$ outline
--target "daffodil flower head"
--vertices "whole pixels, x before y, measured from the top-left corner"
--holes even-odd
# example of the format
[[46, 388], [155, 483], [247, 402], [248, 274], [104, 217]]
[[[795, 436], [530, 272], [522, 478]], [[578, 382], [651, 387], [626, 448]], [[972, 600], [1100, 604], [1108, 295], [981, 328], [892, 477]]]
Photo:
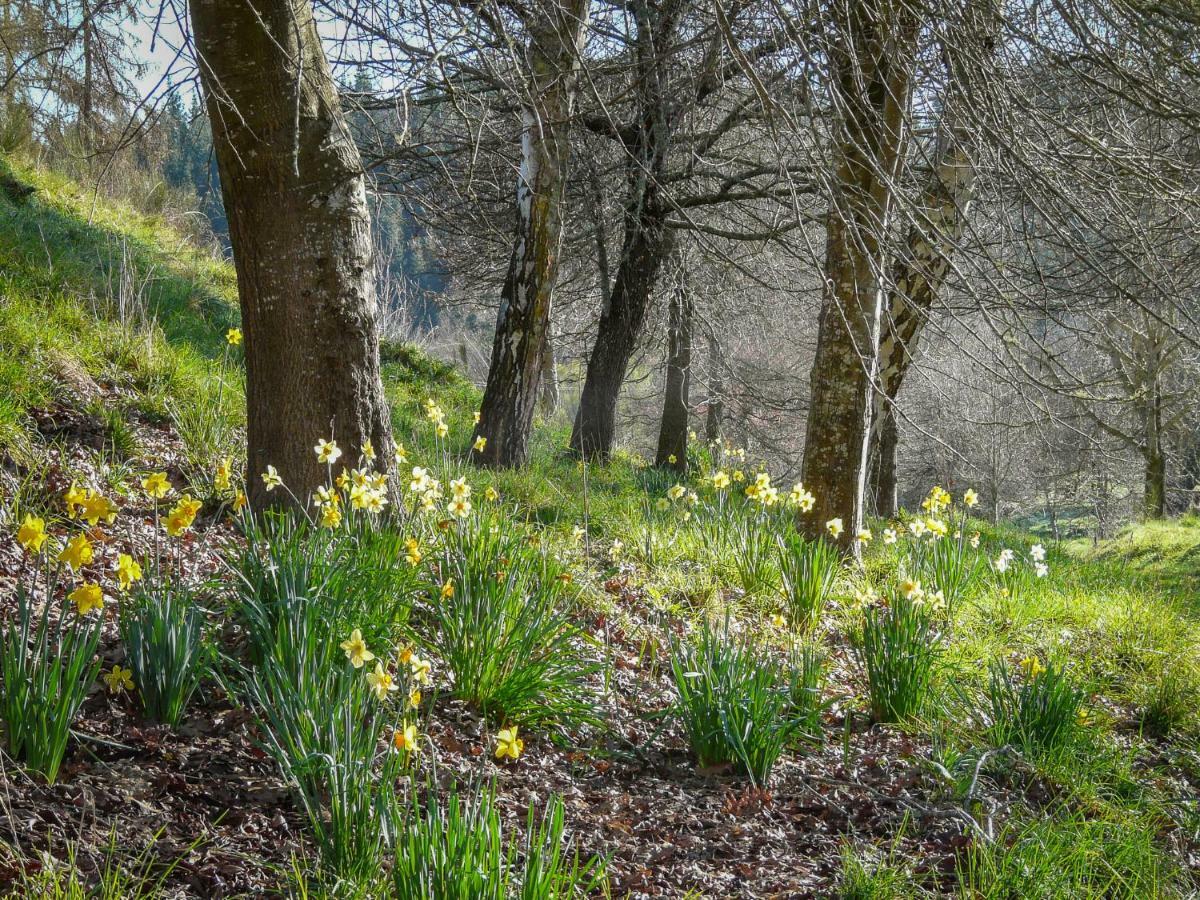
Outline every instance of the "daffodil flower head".
[[524, 742], [518, 735], [518, 729], [515, 725], [499, 730], [497, 737], [497, 743], [495, 754], [497, 759], [517, 760], [523, 752]]
[[17, 536], [18, 543], [28, 552], [36, 554], [40, 552], [47, 539], [47, 533], [44, 519], [27, 514], [18, 529]]
[[367, 647], [359, 628], [354, 628], [348, 639], [342, 641], [339, 647], [344, 651], [349, 662], [356, 669], [361, 668], [364, 663], [374, 660], [375, 656]]
[[102, 678], [110, 694], [118, 694], [122, 692], [132, 690], [134, 686], [131, 669], [123, 668], [116, 663], [110, 671], [103, 674]]

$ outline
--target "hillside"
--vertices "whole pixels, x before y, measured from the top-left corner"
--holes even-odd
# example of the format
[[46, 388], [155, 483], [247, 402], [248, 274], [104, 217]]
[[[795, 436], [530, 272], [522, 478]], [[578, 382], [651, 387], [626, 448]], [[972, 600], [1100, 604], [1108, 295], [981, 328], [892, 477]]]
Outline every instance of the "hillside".
[[[733, 447], [702, 447], [684, 484], [626, 454], [599, 468], [563, 456], [564, 433], [541, 426], [527, 471], [478, 472], [468, 463], [477, 389], [452, 368], [405, 344], [383, 347], [384, 377], [404, 458], [388, 495], [369, 474], [377, 461], [331, 458], [329, 492], [306, 521], [252, 520], [238, 508], [239, 475], [222, 464], [238, 457], [242, 390], [233, 275], [160, 219], [109, 203], [35, 167], [6, 161], [4, 175], [35, 190], [21, 199], [0, 190], [0, 603], [5, 619], [0, 887], [16, 896], [191, 896], [400, 897], [422, 878], [442, 878], [446, 897], [484, 896], [471, 871], [514, 872], [528, 886], [538, 859], [561, 874], [545, 897], [1186, 897], [1200, 890], [1200, 604], [1200, 522], [1134, 526], [1108, 544], [1044, 546], [1029, 534], [972, 519], [970, 496], [931, 490], [927, 508], [872, 524], [861, 566], [789, 536], [806, 500]], [[73, 659], [74, 701], [15, 690]], [[61, 628], [47, 644], [20, 632], [21, 613]], [[443, 835], [458, 836], [466, 862], [436, 864]], [[596, 868], [576, 873], [556, 851], [569, 846]], [[451, 781], [473, 815], [455, 816]], [[35, 752], [58, 729], [61, 753]]]

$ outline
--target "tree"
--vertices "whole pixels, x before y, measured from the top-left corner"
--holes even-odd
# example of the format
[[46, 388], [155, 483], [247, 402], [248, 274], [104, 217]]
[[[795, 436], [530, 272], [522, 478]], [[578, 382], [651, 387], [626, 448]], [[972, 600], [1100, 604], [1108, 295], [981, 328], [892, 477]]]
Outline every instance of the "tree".
[[390, 460], [394, 444], [380, 374], [370, 219], [361, 160], [348, 130], [324, 53], [309, 0], [191, 0], [190, 9], [198, 64], [210, 119], [238, 280], [246, 352], [249, 498], [253, 508], [288, 502], [288, 491], [269, 492], [257, 475], [273, 464], [298, 503], [328, 477], [312, 448], [318, 438], [336, 438], [349, 458], [356, 458], [370, 442], [381, 460]]
[[670, 468], [682, 475], [688, 471], [687, 448], [692, 349], [694, 304], [687, 281], [686, 262], [683, 256], [677, 252], [674, 261], [673, 282], [669, 304], [668, 343], [664, 399], [655, 465]]
[[528, 103], [522, 111], [522, 153], [517, 186], [517, 237], [502, 291], [487, 381], [475, 433], [488, 442], [473, 458], [477, 463], [490, 466], [520, 466], [526, 462], [533, 416], [540, 397], [539, 388], [553, 351], [548, 347], [552, 299], [558, 274], [563, 218], [562, 203], [567, 178], [570, 143], [567, 133], [574, 99], [574, 83], [589, 7], [588, 0], [535, 3], [530, 26]]
[[811, 375], [811, 393], [803, 466], [803, 481], [817, 499], [812, 515], [799, 521], [813, 536], [822, 534], [827, 520], [841, 519], [844, 527], [836, 541], [847, 552], [857, 550], [856, 534], [862, 523], [868, 444], [868, 421], [875, 370], [887, 232], [903, 155], [914, 52], [921, 22], [916, 4], [902, 1], [838, 4], [833, 11], [828, 46], [833, 72], [833, 193], [826, 226], [825, 284], [819, 323], [818, 344]]

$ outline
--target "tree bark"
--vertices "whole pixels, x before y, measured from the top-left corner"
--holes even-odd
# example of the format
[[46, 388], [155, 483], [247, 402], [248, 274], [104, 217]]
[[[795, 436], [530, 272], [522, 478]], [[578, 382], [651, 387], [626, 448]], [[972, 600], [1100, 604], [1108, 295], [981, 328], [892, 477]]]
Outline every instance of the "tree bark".
[[722, 442], [724, 409], [724, 366], [719, 343], [715, 335], [710, 331], [708, 335], [708, 352], [709, 380], [705, 422], [705, 439], [709, 445]]
[[956, 47], [950, 74], [952, 95], [944, 102], [942, 125], [932, 173], [920, 201], [903, 250], [893, 266], [892, 286], [882, 314], [877, 385], [873, 394], [870, 433], [874, 508], [877, 515], [892, 518], [898, 513], [897, 466], [898, 423], [895, 404], [921, 334], [949, 274], [951, 256], [963, 236], [976, 189], [976, 169], [970, 149], [970, 134], [962, 122], [963, 106], [969, 100], [960, 92], [970, 73], [959, 71], [958, 54], [963, 57], [961, 65], [975, 66], [991, 52], [998, 23], [993, 0], [978, 0], [968, 7], [961, 47]]
[[894, 4], [851, 4], [837, 8], [845, 18], [837, 22], [829, 45], [835, 78], [834, 191], [827, 219], [825, 286], [814, 362], [802, 478], [816, 499], [814, 510], [797, 523], [812, 536], [823, 535], [828, 521], [841, 518], [843, 529], [835, 540], [844, 553], [858, 552], [856, 534], [862, 523], [867, 462], [870, 398], [876, 367], [885, 238], [903, 152], [914, 46], [920, 20], [915, 8], [906, 2]]
[[562, 204], [568, 173], [569, 141], [567, 130], [572, 109], [578, 58], [589, 9], [588, 0], [536, 3], [530, 26], [528, 104], [523, 111], [522, 162], [517, 184], [518, 232], [502, 293], [489, 371], [475, 434], [488, 439], [483, 451], [472, 454], [476, 464], [492, 467], [523, 466], [527, 460], [529, 439], [543, 375], [553, 293], [558, 275], [562, 228]]
[[542, 354], [539, 411], [544, 418], [549, 418], [557, 411], [560, 400], [559, 380], [555, 347], [555, 340], [552, 320], [548, 326]]
[[[338, 440], [348, 462], [356, 459], [369, 439], [381, 461], [391, 460], [393, 442], [380, 374], [375, 285], [369, 215], [362, 164], [344, 119], [309, 0], [190, 0], [191, 19], [233, 249], [244, 333], [247, 388], [247, 491], [252, 508], [307, 502], [308, 494], [329, 476], [312, 449], [319, 437]], [[268, 492], [259, 475], [273, 464], [289, 489]]]
[[1144, 438], [1142, 448], [1145, 463], [1143, 507], [1143, 516], [1148, 519], [1160, 519], [1165, 516], [1166, 502], [1166, 466], [1162, 443], [1162, 409], [1161, 394], [1157, 372], [1150, 379], [1147, 387], [1149, 395], [1146, 399]]
[[590, 357], [570, 442], [571, 450], [589, 459], [608, 459], [615, 441], [617, 404], [630, 359], [641, 336], [658, 274], [668, 247], [666, 224], [668, 209], [661, 194], [671, 136], [671, 120], [667, 97], [666, 70], [669, 44], [673, 38], [683, 6], [680, 1], [659, 4], [637, 3], [631, 5], [637, 28], [637, 83], [639, 116], [636, 134], [626, 147], [628, 193], [624, 216], [624, 233], [621, 256], [612, 289], [600, 317], [596, 340]]
[[687, 452], [692, 345], [693, 299], [686, 283], [686, 274], [681, 263], [670, 301], [668, 329], [668, 358], [666, 368], [664, 405], [661, 420], [655, 465], [672, 469], [683, 476], [688, 471]]

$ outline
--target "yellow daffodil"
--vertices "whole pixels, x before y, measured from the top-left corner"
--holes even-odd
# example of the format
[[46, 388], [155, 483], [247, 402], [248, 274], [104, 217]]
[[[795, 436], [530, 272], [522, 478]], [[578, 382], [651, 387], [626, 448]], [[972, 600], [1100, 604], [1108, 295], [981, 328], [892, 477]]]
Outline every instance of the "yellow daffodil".
[[667, 496], [673, 501], [677, 501], [683, 498], [686, 493], [686, 488], [681, 484], [676, 484], [667, 490]]
[[367, 647], [361, 633], [361, 629], [355, 628], [348, 639], [341, 642], [339, 646], [345, 653], [347, 658], [355, 669], [361, 668], [364, 663], [374, 660], [375, 656]]
[[27, 551], [35, 554], [40, 552], [47, 539], [47, 534], [44, 519], [27, 514], [18, 529], [17, 536], [18, 543]]
[[517, 760], [523, 751], [524, 743], [518, 735], [518, 730], [516, 726], [500, 729], [497, 735], [497, 745], [495, 751], [496, 758], [503, 759]]
[[783, 629], [786, 625], [786, 619], [781, 613], [776, 613], [771, 617], [771, 622], [774, 627]]
[[455, 498], [450, 501], [447, 508], [448, 512], [453, 516], [461, 519], [467, 517], [470, 513], [472, 507], [470, 501], [464, 498]]
[[609, 549], [608, 554], [609, 558], [614, 562], [620, 558], [623, 550], [623, 544], [619, 539], [615, 539]]
[[494, 486], [488, 485], [484, 492], [484, 499], [490, 502], [496, 502], [499, 498], [499, 494]]
[[572, 540], [577, 543], [582, 540], [586, 533], [585, 529], [577, 524], [572, 530]]
[[57, 558], [59, 562], [63, 562], [74, 571], [79, 571], [83, 566], [91, 563], [94, 557], [94, 548], [86, 536], [82, 534], [77, 534], [70, 539]]
[[363, 457], [367, 460], [373, 462], [376, 458], [376, 452], [371, 441], [368, 437], [362, 444], [361, 452]]
[[833, 538], [839, 537], [844, 530], [843, 520], [840, 518], [834, 518], [826, 522], [826, 529]]
[[410, 753], [416, 751], [417, 747], [417, 732], [415, 724], [405, 724], [402, 729], [398, 728], [395, 732], [393, 738], [393, 744], [396, 750], [406, 753]]
[[409, 659], [410, 670], [413, 678], [420, 683], [426, 684], [430, 681], [431, 675], [431, 665], [428, 661], [414, 655]]
[[458, 478], [450, 482], [451, 494], [453, 498], [467, 498], [471, 496], [472, 491], [470, 485], [467, 483], [465, 478]]
[[978, 495], [974, 489], [968, 489], [963, 496], [963, 502], [968, 508], [972, 508], [976, 506], [979, 500]]
[[856, 536], [856, 540], [861, 543], [868, 543], [873, 539], [873, 535], [870, 529], [864, 527], [859, 530]]
[[143, 575], [141, 566], [131, 555], [123, 553], [119, 555], [116, 571], [121, 589], [128, 591], [132, 584], [142, 579]]
[[901, 582], [900, 588], [901, 592], [907, 599], [914, 600], [918, 600], [924, 597], [924, 592], [919, 581], [911, 579], [907, 579]]
[[172, 490], [166, 472], [157, 472], [149, 475], [141, 481], [141, 486], [148, 496], [154, 499], [161, 499], [167, 496]]
[[367, 674], [367, 680], [376, 698], [381, 702], [386, 701], [388, 694], [398, 689], [392, 677], [383, 667], [382, 663], [377, 661], [374, 671]]
[[226, 457], [219, 462], [215, 470], [214, 477], [214, 488], [221, 493], [231, 489], [232, 469], [232, 460]]
[[668, 463], [671, 465], [675, 465], [677, 462], [677, 458], [675, 454], [669, 454], [668, 459]]
[[165, 521], [164, 526], [168, 534], [173, 537], [179, 536], [191, 528], [197, 514], [202, 506], [202, 501], [193, 499], [189, 494], [185, 494], [172, 509]]
[[730, 482], [730, 476], [723, 470], [718, 470], [712, 477], [711, 481], [713, 486], [716, 490], [723, 490], [729, 486]]
[[238, 490], [236, 494], [232, 507], [235, 512], [244, 508], [247, 504], [247, 498], [244, 491]]
[[454, 580], [451, 578], [446, 581], [441, 587], [440, 592], [440, 597], [444, 600], [452, 598], [454, 595], [455, 589]]
[[1031, 680], [1035, 679], [1045, 672], [1046, 668], [1037, 656], [1030, 655], [1024, 658], [1019, 663], [1020, 667], [1024, 672], [1027, 678]]
[[417, 539], [411, 537], [406, 539], [405, 544], [406, 551], [405, 556], [408, 563], [414, 567], [420, 563], [423, 557]]
[[95, 526], [102, 519], [109, 523], [115, 520], [117, 513], [117, 506], [98, 492], [89, 491], [82, 504], [81, 517], [90, 525]]
[[408, 700], [409, 707], [415, 710], [419, 708], [422, 698], [422, 694], [420, 690], [416, 688], [412, 688], [409, 693]]
[[70, 518], [74, 519], [82, 505], [84, 500], [88, 494], [88, 490], [80, 487], [73, 483], [70, 488], [64, 493], [64, 504]]
[[484, 453], [487, 443], [487, 438], [481, 435], [476, 438], [472, 446], [473, 451], [477, 453]]
[[75, 604], [78, 615], [83, 616], [94, 610], [99, 610], [103, 608], [104, 602], [102, 590], [98, 584], [90, 582], [85, 582], [73, 590], [68, 596], [69, 601]]
[[405, 448], [403, 444], [397, 444], [394, 454], [394, 462], [397, 467], [404, 465], [408, 460]]
[[102, 678], [110, 694], [118, 694], [124, 691], [132, 690], [134, 686], [131, 669], [124, 669], [119, 665], [115, 664], [110, 671], [103, 674]]
[[237, 346], [242, 344], [243, 340], [243, 331], [239, 328], [234, 327], [227, 330], [226, 335], [227, 344], [230, 346]]

